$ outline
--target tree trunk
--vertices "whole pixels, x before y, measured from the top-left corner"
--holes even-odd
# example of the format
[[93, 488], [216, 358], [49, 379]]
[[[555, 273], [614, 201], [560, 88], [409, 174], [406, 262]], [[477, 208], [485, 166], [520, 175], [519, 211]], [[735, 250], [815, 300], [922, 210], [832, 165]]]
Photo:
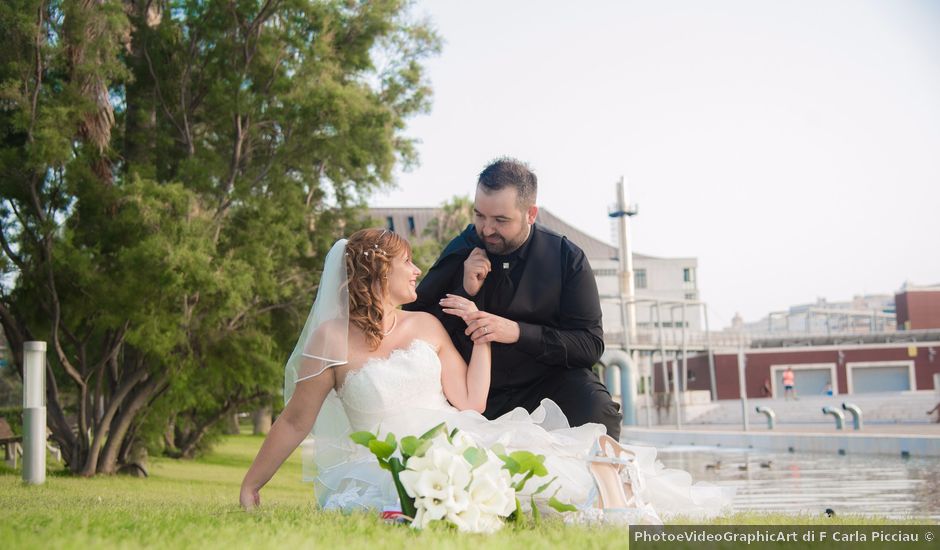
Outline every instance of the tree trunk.
[[224, 433], [228, 435], [237, 435], [240, 433], [239, 420], [237, 411], [230, 414], [226, 415], [225, 420]]
[[231, 411], [237, 410], [237, 403], [232, 403], [227, 406], [215, 416], [208, 419], [200, 425], [198, 425], [188, 434], [180, 448], [180, 453], [183, 458], [194, 458], [197, 446], [209, 431], [211, 427], [221, 420], [226, 421], [225, 432], [229, 434], [232, 427], [234, 421], [234, 427], [237, 431], [237, 413]]
[[265, 404], [254, 411], [252, 416], [253, 422], [253, 435], [267, 435], [270, 430], [272, 423], [272, 419], [273, 407], [269, 404]]
[[128, 394], [145, 378], [146, 372], [142, 369], [136, 373], [130, 375], [128, 380], [123, 383], [109, 401], [107, 409], [95, 432], [81, 475], [86, 476], [94, 475], [98, 465], [99, 454], [115, 415], [127, 398]]
[[172, 457], [177, 449], [176, 432], [176, 420], [177, 414], [174, 412], [168, 420], [164, 430], [163, 439], [164, 437], [164, 451]]
[[137, 413], [149, 402], [150, 398], [155, 392], [159, 391], [169, 375], [165, 371], [158, 376], [152, 377], [143, 384], [139, 386], [120, 413], [113, 420], [108, 439], [99, 458], [96, 473], [105, 473], [112, 474], [116, 472], [119, 453], [124, 439]]
[[265, 393], [257, 393], [246, 397], [235, 397], [225, 403], [215, 414], [201, 422], [194, 420], [194, 427], [182, 437], [177, 437], [181, 455], [185, 458], [190, 458], [194, 456], [198, 444], [209, 431], [212, 426], [221, 421], [227, 423], [223, 428], [224, 433], [237, 434], [238, 420], [237, 410], [246, 404], [254, 402], [263, 397]]

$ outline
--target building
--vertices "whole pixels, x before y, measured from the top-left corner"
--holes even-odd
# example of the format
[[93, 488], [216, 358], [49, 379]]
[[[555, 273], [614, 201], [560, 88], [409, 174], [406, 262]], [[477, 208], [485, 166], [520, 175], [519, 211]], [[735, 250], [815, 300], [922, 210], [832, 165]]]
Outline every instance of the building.
[[424, 230], [430, 221], [435, 218], [440, 209], [428, 207], [409, 207], [403, 208], [389, 207], [387, 208], [369, 208], [368, 212], [371, 218], [377, 220], [387, 228], [404, 236], [414, 244], [424, 239]]
[[940, 284], [931, 286], [919, 287], [906, 282], [900, 292], [895, 295], [897, 329], [902, 330], [913, 330], [933, 328], [940, 328]]
[[[796, 347], [790, 342], [758, 343], [745, 351], [745, 368], [744, 385], [747, 398], [783, 397], [782, 374], [788, 367], [794, 370], [797, 396], [824, 395], [830, 386], [835, 395], [927, 390], [935, 389], [935, 376], [940, 375], [940, 330], [931, 330], [908, 336], [907, 341], [875, 336], [854, 342], [835, 340], [819, 344]], [[717, 350], [714, 355], [714, 362], [717, 399], [740, 399], [741, 391], [737, 351]], [[710, 375], [707, 355], [698, 355], [688, 358], [686, 390], [710, 391]], [[654, 370], [654, 391], [663, 392], [661, 369], [658, 364]], [[764, 386], [769, 381], [770, 395], [765, 392]], [[667, 365], [667, 371], [671, 373], [672, 365]]]
[[825, 298], [818, 298], [816, 302], [790, 306], [787, 310], [772, 312], [756, 322], [745, 323], [738, 315], [732, 322], [732, 329], [747, 333], [753, 336], [771, 336], [791, 334], [876, 333], [894, 331], [896, 326], [895, 298], [892, 294], [856, 295], [851, 301], [830, 302]]
[[[744, 391], [748, 398], [782, 397], [782, 374], [788, 367], [794, 370], [797, 395], [824, 395], [830, 388], [834, 395], [850, 395], [874, 393], [936, 390], [940, 369], [940, 286], [918, 287], [907, 285], [895, 296], [899, 327], [884, 331], [852, 330], [825, 332], [780, 331], [775, 335], [750, 336], [744, 349]], [[685, 372], [683, 390], [711, 391], [711, 372], [707, 355], [696, 355], [688, 357], [686, 368], [680, 371], [673, 361], [654, 365], [654, 387], [656, 392], [664, 392], [663, 380], [671, 384], [672, 372]], [[715, 395], [718, 400], [740, 398], [742, 385], [739, 367], [740, 356], [737, 349], [719, 348], [713, 352]], [[852, 306], [857, 307], [860, 302], [852, 301]], [[869, 303], [882, 303], [880, 298]], [[770, 396], [765, 389], [765, 385], [770, 387]]]
[[[697, 258], [666, 258], [634, 253], [633, 260], [637, 323], [638, 330], [654, 330], [659, 328], [653, 300], [671, 303], [663, 306], [661, 323], [667, 329], [682, 328], [681, 308], [672, 307], [682, 302], [699, 300], [699, 291], [697, 285]], [[553, 231], [566, 236], [584, 250], [594, 271], [602, 304], [605, 333], [612, 336], [609, 340], [617, 341], [616, 334], [621, 333], [623, 325], [619, 295], [619, 248], [586, 234], [543, 208], [539, 212], [537, 221]], [[702, 316], [698, 307], [689, 307], [686, 311], [685, 326], [692, 331], [702, 331]]]

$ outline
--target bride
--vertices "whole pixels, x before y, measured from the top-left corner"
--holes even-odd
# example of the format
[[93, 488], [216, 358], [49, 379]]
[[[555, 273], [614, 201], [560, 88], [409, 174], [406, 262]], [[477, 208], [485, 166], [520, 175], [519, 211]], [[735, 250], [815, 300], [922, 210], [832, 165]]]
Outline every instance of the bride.
[[[490, 343], [475, 344], [468, 366], [455, 348], [441, 323], [429, 313], [402, 311], [399, 306], [416, 300], [416, 281], [421, 272], [412, 261], [409, 243], [395, 233], [380, 229], [364, 229], [336, 243], [327, 255], [317, 298], [285, 370], [285, 409], [277, 419], [242, 482], [240, 504], [248, 510], [260, 504], [260, 490], [298, 445], [302, 450], [305, 480], [314, 482], [318, 501], [325, 509], [378, 509], [399, 504], [390, 473], [380, 469], [372, 453], [348, 439], [351, 432], [365, 430], [379, 434], [418, 435], [441, 422], [463, 431], [484, 447], [500, 443], [509, 451], [523, 449], [546, 456], [545, 466], [557, 479], [558, 499], [582, 506], [593, 498], [602, 507], [609, 490], [593, 491], [596, 481], [605, 482], [604, 464], [593, 458], [600, 441], [616, 447], [611, 453], [629, 455], [631, 474], [625, 487], [631, 495], [629, 507], [651, 510], [646, 501], [661, 514], [700, 514], [714, 512], [726, 499], [711, 487], [693, 486], [687, 472], [662, 469], [652, 447], [620, 446], [605, 436], [605, 426], [596, 423], [571, 428], [562, 411], [549, 399], [531, 413], [520, 408], [492, 421], [483, 418], [490, 382]], [[464, 317], [477, 309], [473, 302], [457, 296], [449, 296], [440, 302], [446, 313]], [[612, 461], [622, 465], [625, 461], [615, 457]]]

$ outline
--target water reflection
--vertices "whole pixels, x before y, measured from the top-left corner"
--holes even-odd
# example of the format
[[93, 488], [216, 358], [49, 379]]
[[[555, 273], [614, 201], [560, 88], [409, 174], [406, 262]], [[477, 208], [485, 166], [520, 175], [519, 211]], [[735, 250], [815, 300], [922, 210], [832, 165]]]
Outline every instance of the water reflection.
[[780, 453], [752, 450], [693, 447], [667, 447], [659, 449], [659, 457], [665, 466], [689, 471], [694, 479], [735, 487], [737, 491], [733, 506], [736, 511], [747, 511], [822, 514], [826, 508], [832, 508], [836, 513], [876, 515], [892, 518], [928, 518], [935, 521], [940, 520], [940, 458], [900, 458], [872, 455], [849, 455], [797, 453]]

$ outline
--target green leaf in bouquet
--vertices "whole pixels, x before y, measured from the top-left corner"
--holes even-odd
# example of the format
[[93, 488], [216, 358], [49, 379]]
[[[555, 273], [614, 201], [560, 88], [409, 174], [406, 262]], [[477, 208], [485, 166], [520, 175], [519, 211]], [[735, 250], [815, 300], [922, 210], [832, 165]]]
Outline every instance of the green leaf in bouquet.
[[538, 487], [538, 488], [531, 494], [536, 495], [544, 491], [553, 483], [558, 479], [557, 475], [550, 480], [546, 483]]
[[458, 432], [460, 430], [456, 427], [449, 433], [448, 437], [448, 441], [452, 443], [453, 439]]
[[380, 461], [388, 459], [396, 450], [397, 446], [386, 441], [375, 439], [368, 443], [368, 448]]
[[518, 474], [522, 471], [519, 463], [510, 456], [502, 454], [497, 455], [504, 463], [504, 468], [506, 468], [513, 477]]
[[533, 470], [528, 470], [525, 474], [523, 478], [512, 485], [512, 486], [516, 492], [521, 492], [524, 488], [526, 483], [534, 474]]
[[537, 476], [546, 476], [548, 472], [544, 465], [545, 455], [537, 455], [528, 451], [515, 451], [509, 455], [514, 460], [520, 465], [520, 472], [526, 472], [530, 471]]
[[446, 423], [442, 422], [429, 430], [420, 436], [419, 439], [424, 440], [428, 440], [432, 439], [438, 435], [442, 433], [447, 434], [447, 428]]
[[530, 497], [530, 503], [532, 512], [532, 516], [533, 520], [535, 526], [539, 526], [541, 523], [541, 513], [538, 507], [537, 507], [534, 495]]
[[368, 447], [370, 441], [377, 439], [377, 438], [373, 433], [366, 431], [353, 432], [349, 437], [356, 443]]
[[471, 466], [473, 470], [487, 461], [487, 455], [485, 450], [475, 447], [470, 447], [464, 451], [463, 456]]
[[400, 444], [401, 451], [403, 456], [407, 458], [415, 455], [417, 449], [421, 443], [417, 437], [411, 436], [407, 436], [401, 439]]
[[[559, 512], [573, 512], [577, 511], [577, 507], [571, 504], [566, 504], [557, 499], [554, 494], [550, 498], [548, 503], [550, 507]], [[557, 495], [557, 489], [556, 492]]]
[[491, 451], [498, 456], [507, 454], [505, 447], [501, 444], [500, 443], [496, 443], [490, 447]]
[[425, 456], [425, 455], [432, 445], [433, 441], [432, 439], [422, 440], [419, 439], [420, 443], [412, 456], [421, 457]]
[[393, 433], [388, 433], [386, 439], [385, 438], [385, 443], [391, 446], [396, 449], [397, 449], [397, 442], [396, 438]]
[[387, 461], [388, 466], [387, 469], [391, 472], [396, 491], [399, 497], [402, 513], [409, 518], [414, 518], [416, 514], [415, 499], [409, 496], [402, 483], [400, 477], [400, 473], [405, 470], [405, 466], [401, 459], [396, 456]]
[[524, 516], [519, 499], [516, 496], [515, 501], [515, 508], [511, 514], [507, 518], [507, 522], [517, 522], [518, 524], [522, 524]]

